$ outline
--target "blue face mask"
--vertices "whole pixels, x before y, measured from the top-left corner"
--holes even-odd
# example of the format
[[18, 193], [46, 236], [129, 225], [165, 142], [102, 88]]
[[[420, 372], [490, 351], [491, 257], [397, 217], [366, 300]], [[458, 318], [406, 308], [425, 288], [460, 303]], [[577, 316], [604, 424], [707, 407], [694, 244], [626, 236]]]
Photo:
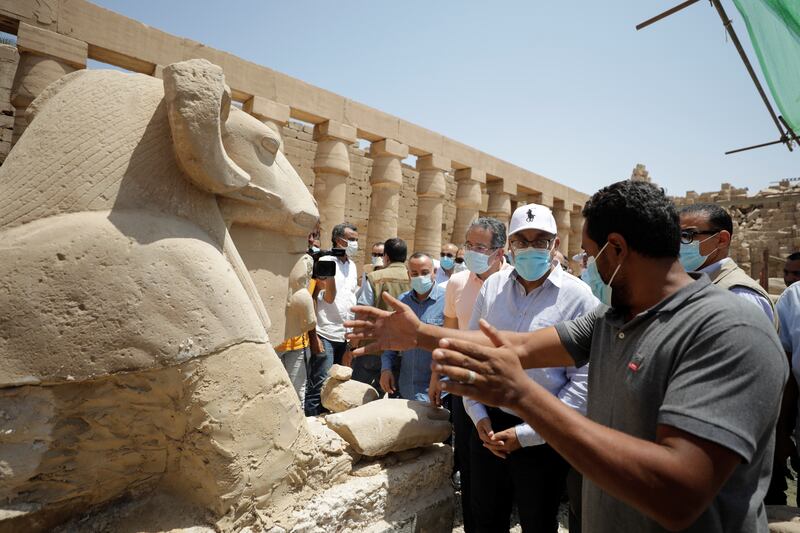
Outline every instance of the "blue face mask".
[[621, 264], [617, 266], [607, 284], [603, 281], [596, 264], [596, 258], [600, 256], [608, 245], [608, 241], [601, 249], [597, 256], [590, 256], [587, 261], [587, 266], [582, 275], [583, 281], [587, 283], [591, 289], [593, 294], [605, 305], [611, 306], [612, 296], [612, 289], [611, 284], [613, 280], [620, 268]]
[[311, 245], [310, 250], [313, 254], [320, 252], [320, 248], [316, 246], [312, 246]]
[[550, 249], [527, 249], [519, 252], [514, 252], [513, 256], [515, 269], [520, 276], [527, 281], [534, 281], [539, 279], [547, 273], [551, 266]]
[[465, 252], [464, 258], [467, 269], [476, 274], [477, 275], [483, 275], [489, 268], [489, 256], [472, 250], [469, 250]]
[[455, 262], [454, 258], [446, 256], [442, 256], [440, 259], [440, 263], [441, 267], [447, 270], [449, 270], [453, 268], [455, 264]]
[[412, 289], [418, 294], [424, 294], [431, 290], [434, 282], [431, 275], [422, 275], [424, 276], [412, 277], [410, 279], [410, 284]]
[[687, 272], [696, 271], [717, 248], [716, 248], [706, 255], [701, 255], [699, 249], [701, 243], [714, 237], [718, 234], [716, 233], [701, 241], [694, 241], [689, 244], [680, 243], [680, 253], [679, 258], [682, 265]]

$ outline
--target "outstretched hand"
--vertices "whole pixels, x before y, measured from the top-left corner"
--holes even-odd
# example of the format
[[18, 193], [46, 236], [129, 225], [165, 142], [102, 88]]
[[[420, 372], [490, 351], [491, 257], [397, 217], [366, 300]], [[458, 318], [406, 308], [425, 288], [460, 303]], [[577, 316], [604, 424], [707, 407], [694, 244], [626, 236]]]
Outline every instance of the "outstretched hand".
[[437, 349], [433, 351], [433, 372], [448, 376], [451, 381], [440, 382], [443, 389], [454, 394], [471, 398], [484, 404], [499, 407], [514, 407], [532, 382], [521, 366], [519, 356], [507, 338], [484, 320], [480, 320], [481, 331], [491, 340], [494, 348], [456, 339], [442, 339]]
[[352, 354], [356, 357], [370, 353], [379, 353], [385, 350], [405, 350], [417, 346], [417, 333], [420, 323], [419, 319], [410, 308], [384, 291], [381, 298], [395, 311], [386, 311], [370, 306], [356, 306], [351, 309], [355, 314], [355, 319], [343, 322], [346, 328], [351, 328], [352, 332], [347, 335], [348, 341], [361, 341], [368, 340], [372, 342], [353, 350]]

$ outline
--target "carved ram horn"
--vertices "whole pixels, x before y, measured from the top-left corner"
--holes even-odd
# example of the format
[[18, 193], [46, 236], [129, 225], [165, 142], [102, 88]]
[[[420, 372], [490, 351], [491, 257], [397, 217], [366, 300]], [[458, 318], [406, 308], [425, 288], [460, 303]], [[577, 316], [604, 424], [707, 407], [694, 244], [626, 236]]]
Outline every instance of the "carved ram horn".
[[222, 129], [230, 111], [231, 100], [229, 91], [224, 82], [224, 75], [221, 68], [203, 59], [194, 59], [169, 65], [163, 71], [165, 98], [175, 151], [180, 167], [200, 188], [215, 194], [222, 194], [242, 188], [250, 182], [250, 176], [227, 155], [222, 142]]

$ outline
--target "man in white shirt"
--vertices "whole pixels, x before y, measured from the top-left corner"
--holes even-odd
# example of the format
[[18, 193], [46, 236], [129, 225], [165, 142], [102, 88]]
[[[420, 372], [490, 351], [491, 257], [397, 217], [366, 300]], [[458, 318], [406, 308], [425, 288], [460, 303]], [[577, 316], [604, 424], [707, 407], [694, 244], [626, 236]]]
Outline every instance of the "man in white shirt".
[[442, 246], [439, 261], [439, 266], [436, 272], [436, 283], [441, 285], [448, 281], [455, 271], [456, 262], [455, 261], [458, 250], [458, 247], [452, 243], [447, 243]]
[[333, 227], [331, 239], [333, 249], [344, 249], [344, 255], [320, 257], [320, 261], [333, 261], [336, 265], [336, 272], [334, 278], [318, 279], [315, 290], [317, 322], [317, 333], [323, 345], [323, 353], [314, 355], [309, 363], [305, 405], [305, 414], [310, 417], [321, 413], [320, 393], [322, 385], [332, 364], [340, 364], [347, 349], [344, 321], [352, 318], [351, 308], [356, 304], [356, 293], [358, 289], [358, 276], [356, 266], [352, 259], [358, 251], [358, 232], [356, 227], [349, 223], [342, 223]]
[[[570, 465], [541, 438], [533, 428], [507, 409], [488, 408], [474, 400], [464, 399], [464, 407], [478, 430], [472, 434], [470, 450], [472, 485], [471, 508], [479, 532], [507, 531], [512, 503], [516, 501], [523, 531], [557, 532], [557, 513]], [[559, 244], [554, 216], [547, 207], [535, 204], [520, 206], [514, 213], [510, 222], [509, 243], [514, 269], [502, 270], [489, 277], [483, 285], [475, 303], [469, 328], [477, 331], [481, 318], [502, 331], [530, 332], [587, 314], [600, 304], [587, 285], [563, 270], [554, 257]], [[588, 365], [579, 368], [571, 367], [532, 369], [527, 371], [529, 377], [576, 411], [585, 414], [587, 393]]]

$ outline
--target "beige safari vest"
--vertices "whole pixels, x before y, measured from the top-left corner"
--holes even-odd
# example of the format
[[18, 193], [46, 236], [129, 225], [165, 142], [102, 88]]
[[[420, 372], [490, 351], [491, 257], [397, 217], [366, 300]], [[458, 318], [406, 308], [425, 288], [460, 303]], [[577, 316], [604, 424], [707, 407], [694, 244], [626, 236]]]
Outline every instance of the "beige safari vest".
[[374, 297], [373, 306], [383, 310], [390, 310], [381, 297], [383, 292], [387, 292], [391, 295], [396, 298], [401, 294], [410, 290], [410, 283], [406, 268], [403, 262], [390, 263], [391, 264], [384, 268], [367, 274], [367, 282], [372, 285]]
[[725, 290], [729, 290], [735, 287], [743, 287], [753, 291], [764, 297], [772, 309], [774, 325], [777, 331], [779, 324], [778, 318], [774, 303], [767, 292], [754, 280], [732, 260], [724, 262], [719, 270], [718, 270], [710, 276], [712, 283]]

